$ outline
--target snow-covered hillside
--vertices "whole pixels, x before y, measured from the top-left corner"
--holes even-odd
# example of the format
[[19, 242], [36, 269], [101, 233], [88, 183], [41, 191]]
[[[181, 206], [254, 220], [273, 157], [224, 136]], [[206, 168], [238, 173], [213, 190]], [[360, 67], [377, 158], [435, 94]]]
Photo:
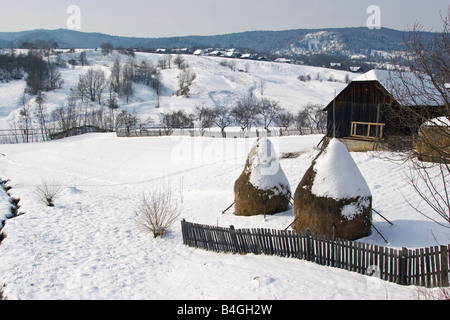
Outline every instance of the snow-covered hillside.
[[[282, 107], [294, 113], [304, 109], [309, 104], [317, 104], [325, 106], [334, 98], [334, 94], [345, 88], [345, 79], [347, 74], [351, 80], [355, 75], [347, 72], [330, 69], [269, 62], [222, 58], [217, 57], [185, 55], [184, 58], [197, 76], [191, 88], [190, 98], [178, 97], [173, 94], [179, 89], [178, 80], [179, 70], [173, 63], [170, 68], [162, 70], [163, 88], [160, 108], [156, 108], [157, 102], [157, 97], [153, 89], [139, 84], [134, 84], [135, 95], [127, 105], [124, 100], [120, 102], [121, 107], [133, 111], [143, 117], [150, 117], [157, 123], [161, 112], [184, 110], [188, 113], [193, 113], [197, 106], [214, 107], [218, 105], [231, 107], [235, 106], [237, 100], [247, 96], [251, 91], [256, 97], [261, 98], [261, 82], [264, 87], [264, 97], [278, 101]], [[115, 59], [119, 56], [123, 64], [130, 58], [115, 52], [105, 57], [100, 51], [88, 50], [87, 57], [90, 66], [60, 69], [64, 82], [63, 88], [45, 94], [49, 114], [56, 108], [66, 104], [71, 89], [76, 88], [80, 75], [84, 75], [90, 68], [102, 68], [108, 77]], [[10, 114], [16, 112], [20, 104], [19, 100], [25, 88], [25, 80], [0, 84], [0, 130], [5, 130], [9, 128], [9, 119]], [[163, 55], [146, 53], [136, 53], [135, 59], [139, 61], [145, 59], [156, 66]], [[62, 60], [68, 61], [73, 58], [78, 59], [80, 51], [73, 53], [68, 53], [61, 56]], [[303, 82], [297, 80], [299, 76], [307, 77], [309, 74], [311, 81]], [[220, 65], [224, 61], [234, 63], [233, 71], [230, 67]], [[28, 96], [29, 100], [35, 98]]]

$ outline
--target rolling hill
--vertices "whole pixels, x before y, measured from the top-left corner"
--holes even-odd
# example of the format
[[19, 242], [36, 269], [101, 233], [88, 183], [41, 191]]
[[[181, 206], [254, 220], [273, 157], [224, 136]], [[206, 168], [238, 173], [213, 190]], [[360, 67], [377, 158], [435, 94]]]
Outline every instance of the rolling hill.
[[[51, 30], [35, 30], [18, 32], [0, 33], [0, 47], [8, 47], [12, 42], [17, 46], [25, 42], [40, 40], [56, 42], [60, 48], [68, 48], [91, 49], [98, 48], [102, 43], [111, 42], [115, 47], [151, 49], [162, 48], [188, 48], [192, 49], [213, 47], [220, 48], [235, 48], [260, 52], [290, 56], [301, 54], [316, 54], [323, 53], [348, 56], [357, 55], [370, 55], [372, 51], [384, 51], [391, 52], [404, 50], [403, 43], [407, 36], [407, 32], [384, 28], [377, 30], [370, 30], [364, 27], [359, 28], [317, 29], [299, 29], [280, 31], [253, 31], [211, 36], [191, 36], [160, 38], [141, 38], [113, 36], [99, 33], [87, 33], [65, 29]], [[433, 33], [424, 33], [425, 37], [433, 36]]]

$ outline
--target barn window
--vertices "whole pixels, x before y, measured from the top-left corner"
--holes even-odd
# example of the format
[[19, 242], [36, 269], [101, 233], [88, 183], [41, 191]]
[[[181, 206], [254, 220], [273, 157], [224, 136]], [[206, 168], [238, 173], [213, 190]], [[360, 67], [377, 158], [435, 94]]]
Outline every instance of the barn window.
[[383, 137], [383, 132], [385, 125], [384, 123], [379, 123], [357, 122], [352, 122], [351, 138], [352, 136], [353, 138], [366, 139], [373, 140], [378, 139], [382, 139]]

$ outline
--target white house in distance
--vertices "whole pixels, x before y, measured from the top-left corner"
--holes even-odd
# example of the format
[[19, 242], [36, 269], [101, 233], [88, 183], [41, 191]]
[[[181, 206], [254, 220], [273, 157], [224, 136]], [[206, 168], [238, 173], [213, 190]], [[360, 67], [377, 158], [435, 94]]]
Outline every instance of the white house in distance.
[[196, 49], [198, 50], [194, 51], [193, 55], [200, 56], [204, 55], [206, 53], [201, 49]]

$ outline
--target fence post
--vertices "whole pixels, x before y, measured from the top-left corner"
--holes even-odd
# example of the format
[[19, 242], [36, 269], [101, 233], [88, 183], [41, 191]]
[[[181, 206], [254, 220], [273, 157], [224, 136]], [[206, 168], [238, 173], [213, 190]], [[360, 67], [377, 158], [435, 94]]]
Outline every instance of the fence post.
[[182, 230], [183, 243], [184, 245], [188, 245], [188, 241], [186, 240], [188, 239], [186, 233], [186, 221], [184, 218], [181, 222]]
[[312, 245], [311, 235], [311, 231], [308, 229], [306, 232], [306, 250], [307, 258], [306, 256], [307, 261], [314, 261], [314, 257]]
[[235, 253], [240, 253], [239, 245], [236, 233], [235, 228], [234, 226], [230, 226], [230, 233], [231, 239], [235, 248]]
[[408, 249], [404, 247], [400, 252], [399, 250], [398, 269], [398, 283], [401, 285], [406, 285], [407, 283], [407, 265], [408, 253]]
[[449, 287], [449, 267], [448, 250], [446, 246], [441, 246], [441, 283], [442, 287]]

